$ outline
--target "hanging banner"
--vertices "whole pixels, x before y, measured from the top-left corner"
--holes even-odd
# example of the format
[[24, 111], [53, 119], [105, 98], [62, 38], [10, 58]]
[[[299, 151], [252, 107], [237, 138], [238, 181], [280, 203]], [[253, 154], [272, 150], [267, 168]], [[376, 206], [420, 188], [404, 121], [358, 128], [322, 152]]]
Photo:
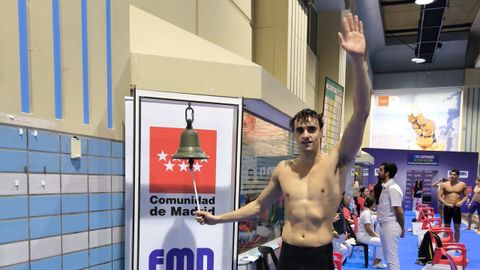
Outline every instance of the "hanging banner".
[[460, 88], [441, 88], [439, 89], [430, 89], [423, 91], [416, 89], [408, 89], [381, 91], [376, 91], [373, 97], [371, 118], [370, 147], [375, 148], [446, 151], [460, 151], [461, 116], [462, 92]]
[[[198, 224], [194, 218], [194, 213], [197, 209], [197, 201], [192, 180], [192, 171], [194, 176], [198, 193], [198, 204], [201, 209], [217, 214], [237, 209], [239, 188], [241, 133], [242, 99], [136, 90], [134, 101], [134, 150], [133, 199], [132, 251], [131, 269], [168, 270], [220, 270], [237, 268], [237, 223], [220, 224], [212, 226]], [[179, 146], [181, 133], [185, 130], [187, 114], [185, 109], [190, 105], [194, 113], [188, 117], [193, 119], [193, 129], [197, 132], [201, 148], [209, 158], [202, 160], [195, 160], [191, 172], [187, 161], [173, 158]]]

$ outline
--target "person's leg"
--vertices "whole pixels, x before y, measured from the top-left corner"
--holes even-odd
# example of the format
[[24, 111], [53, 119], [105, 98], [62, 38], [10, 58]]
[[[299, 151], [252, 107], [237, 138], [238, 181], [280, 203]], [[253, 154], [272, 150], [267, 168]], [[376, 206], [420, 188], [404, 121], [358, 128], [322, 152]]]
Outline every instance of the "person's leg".
[[345, 244], [345, 245], [347, 248], [347, 254], [343, 259], [344, 263], [345, 261], [348, 257], [350, 257], [351, 254], [353, 250], [353, 246], [350, 244]]
[[438, 211], [439, 211], [440, 218], [443, 222], [444, 218], [444, 208], [443, 204], [439, 201], [437, 207]]
[[381, 263], [384, 256], [383, 254], [383, 250], [381, 244], [381, 239], [378, 237], [371, 237], [368, 242], [369, 245], [373, 245], [375, 248], [375, 252], [373, 264], [374, 265]]
[[383, 252], [382, 248], [381, 239], [378, 237], [370, 237], [366, 238], [362, 238], [358, 240], [361, 242], [369, 245], [373, 245], [375, 249], [373, 265], [377, 264], [381, 262], [384, 256], [383, 257]]
[[342, 260], [345, 260], [349, 254], [347, 246], [340, 242], [340, 240], [336, 238], [334, 238], [332, 242], [333, 246], [333, 248], [334, 252], [338, 252], [342, 254]]
[[473, 214], [469, 213], [467, 217], [467, 220], [468, 224], [466, 228], [464, 229], [466, 230], [470, 230], [471, 228], [472, 218]]
[[448, 228], [450, 228], [451, 220], [453, 216], [453, 208], [452, 208], [445, 206], [443, 208], [443, 218], [444, 226]]
[[415, 200], [414, 209], [411, 211], [416, 211], [416, 207], [418, 204], [422, 204], [422, 197], [418, 198], [415, 198]]
[[459, 207], [454, 207], [453, 219], [454, 225], [454, 234], [455, 242], [459, 243], [460, 235], [461, 217], [461, 208]]
[[349, 255], [350, 254], [350, 250], [349, 249], [345, 244], [341, 243], [340, 244], [340, 252], [342, 255], [342, 262], [344, 262]]
[[477, 209], [477, 217], [479, 221], [477, 223], [477, 228], [476, 226], [477, 230], [477, 233], [480, 233], [480, 205], [478, 205], [476, 211]]
[[473, 214], [476, 210], [476, 205], [474, 201], [468, 209], [467, 223], [468, 222], [467, 228], [464, 229], [466, 230], [470, 230], [471, 228], [472, 218]]
[[399, 224], [395, 222], [384, 224], [381, 225], [381, 233], [380, 235], [382, 248], [389, 270], [400, 270], [400, 266], [398, 256], [398, 241], [400, 237], [401, 233], [401, 229]]
[[458, 244], [460, 237], [460, 231], [461, 223], [454, 223], [454, 236], [455, 242], [457, 242]]

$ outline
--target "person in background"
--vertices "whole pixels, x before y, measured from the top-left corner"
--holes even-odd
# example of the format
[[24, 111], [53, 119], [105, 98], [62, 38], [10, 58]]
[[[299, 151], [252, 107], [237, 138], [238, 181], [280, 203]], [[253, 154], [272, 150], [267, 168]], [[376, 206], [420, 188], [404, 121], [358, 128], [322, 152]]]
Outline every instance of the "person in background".
[[443, 203], [444, 207], [444, 219], [443, 219], [445, 227], [450, 227], [452, 219], [454, 224], [454, 237], [456, 242], [458, 242], [460, 238], [461, 214], [461, 208], [468, 198], [467, 187], [464, 182], [459, 181], [459, 169], [452, 169], [449, 174], [449, 181], [442, 183], [440, 187], [438, 195], [438, 199]]
[[369, 191], [366, 187], [362, 187], [361, 189], [360, 187], [360, 194], [357, 200], [356, 211], [357, 209], [358, 216], [360, 216], [361, 211], [363, 211], [365, 207], [364, 208], [364, 204], [366, 197], [368, 197], [370, 192]]
[[378, 220], [380, 227], [380, 237], [383, 251], [387, 264], [389, 270], [400, 270], [400, 263], [398, 257], [398, 244], [399, 238], [404, 238], [405, 234], [404, 223], [404, 211], [402, 207], [403, 193], [399, 185], [395, 183], [394, 178], [397, 172], [397, 167], [395, 163], [382, 163], [378, 171], [378, 178], [382, 183], [382, 191], [379, 200], [379, 204], [377, 208]]
[[413, 199], [412, 206], [412, 211], [415, 211], [416, 209], [417, 204], [421, 204], [422, 203], [423, 187], [423, 181], [419, 179], [416, 179], [413, 189], [412, 194]]
[[343, 209], [342, 207], [343, 213], [343, 215], [345, 219], [347, 224], [350, 226], [354, 224], [354, 221], [351, 216], [351, 209], [349, 209], [352, 199], [349, 195], [344, 192], [343, 194], [342, 201]]
[[333, 233], [334, 237], [332, 242], [334, 251], [342, 253], [342, 260], [344, 263], [351, 253], [353, 249], [352, 245], [347, 243], [345, 239], [348, 239], [348, 235], [346, 225], [347, 227], [347, 223], [343, 214], [343, 201], [337, 210], [336, 216], [332, 225], [333, 227]]
[[373, 268], [378, 268], [383, 269], [387, 267], [386, 265], [382, 263], [383, 254], [381, 240], [379, 234], [375, 233], [374, 226], [376, 218], [372, 212], [371, 208], [374, 204], [374, 200], [366, 196], [364, 206], [366, 207], [361, 212], [359, 221], [357, 235], [356, 233], [357, 240], [365, 244], [374, 245], [375, 249], [375, 252], [373, 264]]
[[[466, 229], [466, 230], [470, 230], [471, 228], [472, 221], [472, 217], [476, 210], [477, 214], [477, 217], [478, 215], [480, 219], [480, 176], [477, 176], [476, 180], [476, 184], [473, 190], [473, 195], [470, 200], [468, 204], [468, 225]], [[477, 232], [480, 232], [480, 228], [477, 224]]]

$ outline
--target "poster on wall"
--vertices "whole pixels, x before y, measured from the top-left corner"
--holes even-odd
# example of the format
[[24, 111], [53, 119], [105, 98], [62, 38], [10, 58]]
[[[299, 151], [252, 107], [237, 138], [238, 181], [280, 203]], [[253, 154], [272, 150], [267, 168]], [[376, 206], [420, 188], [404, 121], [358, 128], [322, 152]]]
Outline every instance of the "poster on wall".
[[[199, 208], [214, 213], [222, 213], [236, 209], [238, 205], [240, 163], [242, 99], [136, 90], [134, 102], [134, 155], [133, 186], [134, 194], [132, 240], [133, 249], [130, 269], [193, 269], [200, 270], [237, 269], [237, 223], [220, 224], [213, 226], [199, 225], [194, 218], [194, 212]], [[179, 146], [181, 133], [185, 130], [187, 117], [193, 120], [193, 129], [197, 132], [201, 147], [209, 159], [195, 160], [190, 172], [188, 161], [172, 158]], [[195, 178], [198, 200], [192, 182], [192, 172]], [[187, 113], [186, 109], [190, 105], [193, 110]]]
[[323, 130], [322, 143], [321, 148], [323, 152], [329, 152], [334, 145], [340, 140], [340, 136], [342, 119], [342, 114], [344, 94], [344, 89], [343, 87], [327, 77], [325, 84], [324, 100], [323, 109], [323, 117], [324, 123]]
[[[427, 151], [386, 149], [376, 148], [363, 148], [362, 150], [368, 153], [374, 157], [375, 163], [371, 170], [371, 175], [368, 181], [369, 184], [375, 184], [378, 180], [376, 172], [383, 162], [396, 163], [398, 170], [395, 177], [395, 182], [399, 185], [403, 192], [404, 196], [404, 206], [407, 211], [411, 209], [413, 185], [416, 179], [423, 180], [424, 195], [430, 195], [430, 197], [425, 197], [426, 201], [431, 201], [431, 206], [438, 212], [437, 206], [438, 198], [437, 186], [432, 187], [433, 184], [449, 177], [449, 173], [454, 167], [460, 171], [460, 175], [469, 176], [468, 178], [460, 178], [459, 180], [466, 183], [467, 187], [473, 187], [475, 184], [475, 176], [477, 175], [478, 159], [479, 153], [475, 152], [445, 151]], [[463, 212], [467, 211], [466, 203], [462, 207]]]
[[373, 97], [371, 121], [371, 134], [370, 143], [371, 147], [378, 148], [445, 151], [459, 151], [461, 98], [462, 97], [460, 88], [451, 88], [449, 89], [437, 89], [434, 91], [412, 91], [404, 90], [383, 92], [378, 90]]
[[438, 171], [436, 170], [407, 170], [406, 175], [406, 183], [404, 201], [403, 200], [404, 206], [403, 204], [404, 209], [412, 209], [413, 205], [414, 190], [414, 186], [417, 179], [421, 181], [422, 185], [422, 189], [421, 194], [423, 196], [431, 196], [433, 187], [432, 186], [433, 179], [437, 179]]

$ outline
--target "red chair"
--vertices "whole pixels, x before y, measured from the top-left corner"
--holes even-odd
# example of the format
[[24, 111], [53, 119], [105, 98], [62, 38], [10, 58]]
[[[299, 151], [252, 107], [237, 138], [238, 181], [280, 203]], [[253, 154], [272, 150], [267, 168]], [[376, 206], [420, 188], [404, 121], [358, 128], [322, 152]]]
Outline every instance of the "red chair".
[[422, 222], [422, 230], [428, 230], [438, 228], [443, 228], [442, 226], [442, 222], [440, 218], [432, 217], [428, 218], [424, 218], [421, 222]]
[[416, 210], [419, 211], [423, 208], [430, 207], [430, 205], [428, 204], [423, 204], [421, 203], [416, 205]]
[[418, 219], [417, 217], [417, 221], [423, 222], [422, 221], [426, 218], [434, 218], [435, 216], [434, 210], [433, 207], [424, 207], [420, 209]]
[[[454, 265], [461, 265], [464, 270], [468, 264], [467, 253], [465, 245], [460, 243], [446, 243], [439, 241], [435, 238], [435, 234], [431, 234], [432, 240], [432, 244], [436, 242], [436, 246], [434, 250], [434, 255], [432, 259], [432, 265], [439, 264], [451, 265], [450, 259], [454, 263]], [[459, 252], [459, 255], [453, 255], [447, 253], [447, 251], [452, 251]], [[451, 259], [443, 255], [445, 254], [450, 255]]]
[[457, 264], [456, 266], [454, 259], [453, 258], [453, 257], [444, 250], [442, 249], [441, 251], [442, 255], [446, 257], [448, 260], [450, 264], [450, 269], [453, 270], [458, 270]]
[[441, 237], [441, 241], [444, 243], [448, 243], [448, 242], [452, 243], [455, 242], [454, 239], [453, 232], [451, 228], [447, 228], [442, 226], [442, 222], [440, 218], [425, 218], [422, 223], [422, 230], [428, 230], [437, 234], [441, 233], [445, 236]]
[[336, 270], [342, 270], [342, 263], [343, 261], [342, 254], [338, 252], [333, 252], [333, 259], [335, 267]]
[[440, 238], [443, 244], [444, 243], [455, 243], [453, 232], [451, 228], [431, 228], [430, 231], [437, 234], [437, 235], [440, 233], [444, 234], [444, 236]]

